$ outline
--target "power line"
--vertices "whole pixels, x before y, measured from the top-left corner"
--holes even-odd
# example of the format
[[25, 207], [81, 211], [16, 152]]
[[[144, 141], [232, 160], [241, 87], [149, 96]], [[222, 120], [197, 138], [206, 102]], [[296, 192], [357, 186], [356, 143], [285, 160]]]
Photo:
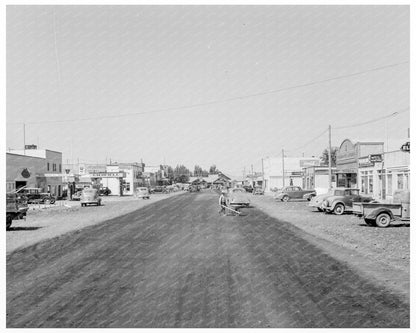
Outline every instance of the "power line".
[[323, 135], [329, 130], [327, 129], [326, 129], [317, 136], [310, 140], [305, 144], [304, 145], [294, 149], [284, 150], [286, 151], [293, 152], [291, 151], [296, 151], [305, 147], [319, 138]]
[[[249, 98], [262, 96], [305, 87], [313, 86], [319, 84], [352, 77], [399, 66], [404, 64], [408, 64], [410, 61], [405, 61], [384, 66], [372, 68], [367, 70], [355, 72], [350, 74], [342, 75], [330, 78], [310, 82], [263, 92], [245, 95], [223, 99], [187, 105], [178, 107], [174, 107], [150, 110], [148, 111], [120, 114], [97, 117], [90, 117], [73, 119], [57, 120], [51, 120], [31, 122], [26, 122], [26, 124], [36, 124], [57, 123], [61, 123], [82, 121], [117, 118], [135, 116], [140, 115], [183, 110], [193, 108], [218, 104]], [[12, 122], [11, 124], [22, 124], [22, 122]]]
[[337, 127], [332, 128], [335, 129], [341, 129], [357, 127], [365, 125], [371, 123], [375, 122], [392, 117], [396, 116], [396, 115], [400, 114], [409, 110], [409, 107], [400, 110], [388, 115], [377, 118], [363, 122], [345, 126]]

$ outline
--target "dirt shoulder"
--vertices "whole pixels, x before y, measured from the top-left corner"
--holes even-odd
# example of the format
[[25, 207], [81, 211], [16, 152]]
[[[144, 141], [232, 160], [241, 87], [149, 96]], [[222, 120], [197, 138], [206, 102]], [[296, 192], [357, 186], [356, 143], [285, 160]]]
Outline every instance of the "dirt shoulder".
[[95, 206], [81, 207], [80, 201], [59, 201], [54, 205], [47, 206], [41, 205], [31, 205], [27, 215], [26, 220], [14, 220], [9, 231], [6, 232], [6, 253], [35, 244], [44, 240], [59, 236], [68, 232], [81, 229], [131, 212], [153, 203], [186, 192], [175, 192], [170, 194], [156, 194], [151, 196], [149, 200], [140, 199], [128, 196], [122, 197], [102, 196], [102, 206]]
[[250, 198], [254, 206], [270, 216], [289, 223], [305, 232], [305, 237], [309, 241], [322, 249], [338, 260], [346, 263], [355, 269], [359, 274], [388, 289], [393, 291], [403, 297], [409, 303], [410, 273], [410, 232], [409, 223], [395, 222], [388, 228], [368, 227], [363, 220], [351, 215], [338, 216], [331, 214], [320, 213], [309, 207], [307, 201], [290, 201], [286, 203], [274, 200], [271, 196], [265, 196], [251, 196]]

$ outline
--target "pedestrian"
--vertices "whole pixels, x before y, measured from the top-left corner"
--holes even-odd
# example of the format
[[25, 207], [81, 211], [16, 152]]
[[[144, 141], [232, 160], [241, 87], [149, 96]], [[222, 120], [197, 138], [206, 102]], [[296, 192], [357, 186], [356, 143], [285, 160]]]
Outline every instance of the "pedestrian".
[[224, 193], [224, 191], [222, 191], [220, 197], [219, 196], [219, 201], [220, 209], [219, 214], [226, 215], [226, 205], [227, 207], [226, 199]]

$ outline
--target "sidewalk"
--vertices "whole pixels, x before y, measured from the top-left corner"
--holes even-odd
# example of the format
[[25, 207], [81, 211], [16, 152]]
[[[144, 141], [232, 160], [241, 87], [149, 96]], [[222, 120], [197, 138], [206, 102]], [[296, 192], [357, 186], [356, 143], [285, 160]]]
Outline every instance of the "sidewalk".
[[186, 193], [181, 191], [168, 194], [152, 194], [149, 200], [140, 199], [130, 196], [119, 197], [113, 196], [102, 196], [102, 206], [93, 206], [81, 207], [80, 201], [58, 201], [53, 205], [31, 205], [27, 215], [26, 220], [14, 220], [9, 231], [6, 232], [6, 253], [9, 253], [17, 249], [26, 247], [47, 239], [59, 236], [70, 231], [79, 230], [85, 227], [97, 224], [102, 222], [128, 213], [153, 203], [176, 195], [180, 195]]

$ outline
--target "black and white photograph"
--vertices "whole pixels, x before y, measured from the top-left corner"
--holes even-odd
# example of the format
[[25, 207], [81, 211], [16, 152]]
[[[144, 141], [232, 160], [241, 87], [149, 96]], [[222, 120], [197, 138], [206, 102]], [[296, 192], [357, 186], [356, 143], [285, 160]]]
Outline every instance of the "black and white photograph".
[[366, 4], [194, 3], [11, 3], [4, 4], [4, 98], [3, 175], [7, 186], [2, 200], [7, 217], [4, 232], [3, 329], [146, 329], [318, 329], [411, 329], [411, 205], [411, 134], [411, 20], [415, 8], [410, 4]]

